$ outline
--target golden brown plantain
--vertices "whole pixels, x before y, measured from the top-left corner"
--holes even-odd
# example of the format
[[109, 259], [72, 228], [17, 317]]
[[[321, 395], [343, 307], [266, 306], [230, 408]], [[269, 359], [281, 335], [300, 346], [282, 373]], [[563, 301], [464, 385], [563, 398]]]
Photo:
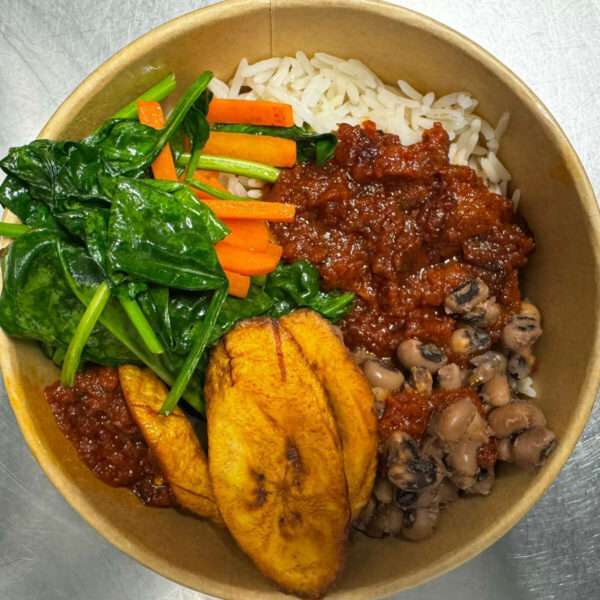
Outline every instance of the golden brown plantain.
[[375, 476], [377, 460], [377, 424], [374, 408], [374, 400], [371, 389], [364, 375], [352, 359], [348, 351], [336, 334], [329, 322], [313, 311], [307, 310], [298, 310], [280, 319], [281, 326], [292, 335], [326, 390], [336, 422], [342, 444], [345, 470], [353, 519], [357, 517], [367, 502], [371, 493]]
[[167, 388], [151, 371], [130, 365], [119, 366], [119, 376], [124, 396], [132, 416], [140, 428], [145, 440], [160, 464], [163, 473], [180, 505], [198, 515], [209, 518], [218, 523], [222, 522], [213, 493], [208, 470], [208, 461], [188, 419], [180, 409], [176, 409], [168, 416], [159, 415], [159, 411], [167, 395]]
[[319, 597], [331, 586], [342, 566], [350, 519], [350, 510], [340, 441], [324, 390], [290, 334], [271, 319], [262, 318], [242, 322], [226, 335], [213, 352], [206, 379], [205, 392], [207, 407], [210, 473], [218, 505], [227, 527], [244, 551], [251, 557], [262, 572], [287, 590], [304, 596]]

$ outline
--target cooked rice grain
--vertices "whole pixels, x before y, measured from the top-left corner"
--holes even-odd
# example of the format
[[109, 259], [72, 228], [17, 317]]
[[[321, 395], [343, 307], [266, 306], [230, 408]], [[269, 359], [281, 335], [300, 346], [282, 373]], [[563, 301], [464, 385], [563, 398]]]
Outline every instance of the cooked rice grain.
[[[341, 122], [357, 125], [368, 119], [374, 121], [381, 130], [399, 135], [402, 144], [408, 145], [420, 141], [423, 131], [439, 120], [448, 132], [451, 142], [449, 158], [453, 164], [470, 166], [483, 178], [490, 189], [506, 195], [511, 176], [497, 156], [500, 140], [509, 125], [509, 113], [503, 113], [495, 127], [474, 112], [479, 102], [469, 93], [464, 91], [451, 93], [438, 98], [432, 90], [423, 94], [404, 80], [399, 80], [396, 86], [384, 84], [366, 65], [355, 59], [344, 59], [320, 52], [309, 58], [304, 52], [297, 52], [294, 57], [274, 57], [251, 64], [245, 59], [241, 59], [234, 76], [228, 84], [216, 79], [211, 82], [210, 89], [217, 97], [263, 99], [292, 104], [296, 124], [301, 126], [305, 122], [318, 132], [334, 131]], [[512, 200], [516, 204], [519, 195], [516, 189]], [[231, 186], [239, 190], [235, 184], [228, 182]]]

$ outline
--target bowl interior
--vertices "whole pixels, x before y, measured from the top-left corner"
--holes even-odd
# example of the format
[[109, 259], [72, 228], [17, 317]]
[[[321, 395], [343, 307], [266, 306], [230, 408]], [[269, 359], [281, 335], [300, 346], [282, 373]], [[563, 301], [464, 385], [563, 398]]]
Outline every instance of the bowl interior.
[[[523, 276], [526, 293], [542, 308], [545, 334], [539, 344], [538, 399], [561, 443], [542, 472], [532, 475], [503, 467], [492, 496], [459, 501], [443, 514], [436, 536], [417, 545], [396, 540], [372, 540], [356, 535], [348, 549], [347, 566], [331, 597], [374, 598], [420, 583], [455, 566], [485, 548], [522, 517], [552, 481], [570, 453], [591, 409], [598, 363], [598, 239], [598, 218], [591, 189], [571, 148], [539, 102], [512, 75], [470, 42], [422, 17], [376, 2], [308, 2], [237, 0], [192, 13], [157, 29], [116, 55], [82, 84], [46, 125], [41, 137], [78, 139], [170, 70], [176, 73], [180, 91], [203, 69], [210, 68], [219, 78], [228, 78], [242, 56], [252, 61], [274, 55], [320, 51], [361, 59], [389, 83], [404, 78], [417, 88], [442, 93], [468, 89], [480, 100], [480, 114], [493, 123], [507, 109], [511, 114], [511, 124], [502, 144], [501, 159], [507, 164], [522, 195], [521, 210], [535, 234], [538, 248]], [[269, 598], [281, 595], [258, 572], [224, 531], [173, 510], [145, 509], [130, 493], [103, 485], [84, 466], [58, 430], [41, 392], [57, 376], [55, 368], [30, 344], [12, 341], [0, 334], [1, 360], [7, 389], [27, 441], [46, 472], [68, 501], [98, 530], [121, 549], [157, 571], [190, 587], [227, 598]]]

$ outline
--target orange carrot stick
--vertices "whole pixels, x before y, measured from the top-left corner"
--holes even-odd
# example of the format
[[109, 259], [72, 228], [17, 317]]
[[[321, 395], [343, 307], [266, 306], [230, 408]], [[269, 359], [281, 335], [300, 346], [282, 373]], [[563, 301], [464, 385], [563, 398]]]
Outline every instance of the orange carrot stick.
[[279, 262], [283, 253], [283, 249], [280, 245], [273, 243], [269, 242], [265, 251], [268, 254], [272, 256], [277, 259], [277, 262]]
[[[220, 183], [218, 176], [218, 172], [212, 171], [196, 170], [194, 174], [193, 178], [223, 191], [227, 191], [225, 187]], [[210, 199], [214, 197], [208, 194], [208, 193], [198, 189], [190, 188], [195, 193], [198, 198], [203, 199]]]
[[296, 141], [278, 137], [237, 133], [211, 131], [209, 138], [203, 150], [206, 155], [224, 156], [257, 162], [278, 167], [292, 167], [296, 161]]
[[266, 222], [262, 220], [222, 219], [222, 221], [231, 232], [223, 241], [232, 246], [243, 248], [256, 251], [267, 251], [269, 247], [269, 231]]
[[285, 222], [290, 222], [294, 220], [296, 207], [291, 204], [253, 200], [207, 200], [202, 200], [214, 213], [217, 218], [222, 219], [258, 219], [270, 221]]
[[219, 178], [219, 171], [213, 171], [198, 169], [194, 172], [199, 178], [203, 178], [207, 183], [212, 179], [212, 185], [221, 189], [225, 190], [225, 187], [220, 183]]
[[[159, 102], [151, 101], [138, 100], [137, 104], [138, 108], [138, 117], [140, 122], [155, 129], [160, 129], [164, 127], [165, 123], [164, 115], [161, 106]], [[151, 165], [154, 179], [177, 180], [176, 170], [170, 146], [166, 144]]]
[[248, 295], [251, 281], [249, 276], [236, 273], [226, 270], [225, 273], [229, 283], [228, 293], [233, 296], [244, 298]]
[[262, 275], [267, 274], [275, 269], [279, 261], [279, 257], [275, 253], [261, 252], [257, 252], [235, 247], [221, 241], [214, 246], [221, 265], [226, 270], [245, 275]]
[[209, 122], [216, 123], [236, 123], [290, 127], [294, 125], [292, 105], [267, 101], [236, 99], [220, 99], [214, 98], [210, 103], [207, 117]]

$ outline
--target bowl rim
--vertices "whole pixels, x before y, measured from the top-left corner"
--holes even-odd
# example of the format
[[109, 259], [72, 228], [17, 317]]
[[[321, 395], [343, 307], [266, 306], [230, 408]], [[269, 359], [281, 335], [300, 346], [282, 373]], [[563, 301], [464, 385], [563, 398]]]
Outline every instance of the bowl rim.
[[[600, 265], [600, 212], [592, 187], [579, 158], [562, 129], [542, 102], [519, 77], [482, 47], [458, 32], [425, 15], [377, 0], [363, 0], [359, 9], [404, 23], [459, 48], [473, 59], [481, 63], [513, 90], [518, 97], [539, 117], [543, 127], [562, 157], [571, 175], [587, 219], [586, 227], [591, 238], [594, 264]], [[535, 484], [492, 525], [463, 548], [413, 573], [368, 587], [381, 598], [423, 583], [458, 567], [490, 546], [518, 522], [538, 501], [555, 479], [570, 456], [590, 416], [600, 384], [593, 374], [600, 372], [600, 306], [595, 311], [596, 334], [588, 368], [580, 392], [581, 410], [574, 415], [554, 454], [552, 461], [536, 476]], [[6, 373], [14, 371], [14, 343], [0, 331], [0, 348], [8, 348], [9, 352], [0, 352], [0, 363], [11, 405], [24, 438], [43, 471], [69, 504], [101, 535], [113, 545], [145, 566], [180, 584], [199, 589], [184, 570], [131, 543], [107, 518], [99, 516], [74, 485], [49, 458], [36, 434], [32, 419], [24, 409], [23, 390], [12, 382]], [[277, 0], [227, 0], [186, 13], [152, 29], [117, 52], [86, 77], [53, 113], [39, 134], [38, 138], [53, 138], [86, 97], [107, 84], [112, 73], [141, 57], [159, 41], [166, 43], [170, 39], [213, 20], [219, 20], [245, 9], [270, 8]], [[235, 598], [241, 589], [233, 585], [219, 583], [204, 577], [202, 592], [225, 598]], [[352, 0], [326, 0], [327, 6], [334, 9], [357, 9], [357, 3]], [[347, 595], [353, 598], [374, 597], [364, 588], [358, 588]], [[307, 1], [287, 0], [286, 6], [303, 6]], [[245, 590], [246, 598], [265, 596]], [[593, 282], [600, 296], [600, 275]], [[5, 210], [4, 219], [11, 218]]]

